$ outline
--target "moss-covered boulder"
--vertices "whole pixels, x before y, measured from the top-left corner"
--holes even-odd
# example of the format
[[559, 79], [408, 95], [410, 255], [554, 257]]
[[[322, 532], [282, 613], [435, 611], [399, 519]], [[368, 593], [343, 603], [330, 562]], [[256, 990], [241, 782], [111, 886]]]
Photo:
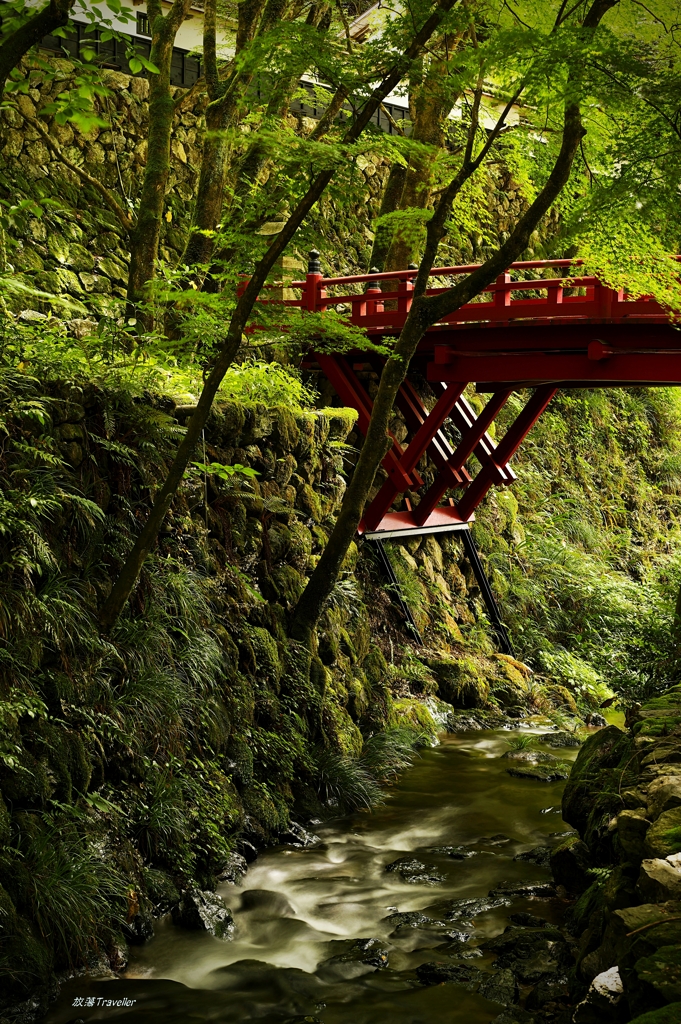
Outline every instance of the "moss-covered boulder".
[[[669, 688], [667, 692], [658, 697], [648, 700], [638, 712], [636, 721], [633, 727], [634, 734], [655, 737], [670, 735], [677, 727], [681, 726], [681, 684]], [[679, 745], [681, 748], [681, 737], [679, 737]]]
[[644, 1013], [631, 1021], [631, 1024], [681, 1024], [681, 1002], [676, 1002], [661, 1008]]
[[612, 833], [608, 831], [610, 820], [624, 808], [620, 790], [637, 781], [636, 749], [630, 736], [614, 726], [609, 726], [590, 737], [581, 748], [574, 763], [563, 795], [562, 806], [564, 819], [577, 829], [593, 855], [597, 851], [601, 853], [603, 862], [607, 862], [611, 852]]
[[592, 882], [588, 873], [593, 866], [588, 849], [578, 836], [570, 836], [551, 851], [550, 865], [553, 876], [557, 883], [563, 885], [568, 891], [576, 893], [584, 892]]
[[436, 658], [432, 657], [423, 659], [437, 681], [439, 697], [456, 707], [469, 708], [484, 706], [488, 696], [490, 687], [480, 665], [472, 657], [450, 658]]
[[647, 832], [645, 843], [645, 852], [648, 857], [659, 858], [664, 858], [681, 851], [681, 807], [676, 807], [661, 814]]

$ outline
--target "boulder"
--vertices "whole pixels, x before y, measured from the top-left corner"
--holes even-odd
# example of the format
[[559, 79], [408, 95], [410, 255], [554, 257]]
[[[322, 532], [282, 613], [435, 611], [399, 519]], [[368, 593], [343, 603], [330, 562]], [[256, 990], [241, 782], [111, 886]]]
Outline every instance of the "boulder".
[[510, 882], [502, 881], [494, 889], [489, 891], [489, 896], [495, 898], [505, 897], [514, 899], [551, 897], [556, 895], [555, 885], [550, 882], [544, 881], [540, 881], [524, 883], [525, 882]]
[[362, 938], [354, 941], [349, 949], [326, 960], [322, 966], [340, 969], [336, 972], [347, 978], [359, 976], [369, 969], [387, 968], [389, 964], [389, 953], [383, 946], [383, 941], [376, 938]]
[[282, 845], [292, 846], [298, 848], [309, 848], [318, 845], [321, 841], [319, 837], [308, 831], [300, 825], [295, 822], [291, 821], [287, 830], [280, 834], [279, 838]]
[[553, 876], [556, 882], [564, 886], [569, 891], [575, 893], [584, 892], [592, 882], [587, 872], [593, 867], [588, 849], [579, 837], [573, 835], [557, 846], [550, 854], [550, 865]]
[[681, 805], [663, 812], [651, 826], [647, 833], [644, 846], [644, 852], [648, 857], [657, 858], [665, 858], [681, 851]]
[[681, 1024], [681, 1001], [644, 1013], [631, 1021], [631, 1024]]
[[681, 999], [681, 946], [677, 945], [659, 947], [654, 954], [638, 960], [634, 968], [640, 981], [649, 984], [667, 1001], [676, 1001]]
[[532, 863], [542, 867], [549, 867], [552, 852], [550, 847], [540, 846], [527, 851], [522, 852], [516, 855], [513, 860]]
[[510, 905], [511, 901], [506, 895], [492, 898], [465, 898], [452, 900], [438, 905], [443, 916], [447, 921], [470, 920], [487, 911]]
[[603, 1021], [622, 1020], [626, 1019], [626, 1002], [623, 998], [623, 986], [618, 967], [615, 966], [597, 975], [591, 983], [585, 999], [577, 1005], [573, 1017], [574, 1024], [603, 1024]]
[[620, 845], [627, 859], [634, 861], [639, 861], [643, 858], [646, 835], [651, 824], [643, 808], [623, 810], [617, 817], [617, 832]]
[[542, 742], [554, 748], [559, 748], [580, 747], [583, 743], [575, 734], [560, 730], [543, 734], [539, 738]]
[[570, 774], [570, 767], [562, 762], [556, 761], [552, 763], [528, 764], [516, 765], [506, 769], [507, 773], [513, 777], [530, 779], [542, 782], [551, 782], [563, 780], [568, 778]]
[[681, 774], [660, 776], [649, 784], [647, 793], [648, 809], [648, 817], [652, 820], [656, 819], [663, 813], [674, 808], [681, 806]]
[[568, 1000], [569, 993], [568, 984], [568, 978], [566, 974], [554, 974], [541, 979], [528, 995], [526, 1002], [527, 1009], [531, 1011], [540, 1009], [547, 1003], [554, 1003]]
[[218, 877], [218, 881], [223, 882], [237, 883], [247, 871], [247, 861], [240, 853], [232, 852], [226, 861]]
[[192, 930], [205, 930], [218, 939], [228, 940], [232, 938], [234, 931], [234, 923], [231, 913], [220, 896], [214, 893], [206, 892], [196, 889], [190, 889], [183, 893], [179, 904], [172, 908], [172, 920], [175, 925]]
[[681, 869], [674, 864], [674, 858], [666, 859], [655, 858], [643, 860], [637, 884], [637, 890], [644, 902], [649, 903], [657, 903], [681, 899]]
[[421, 964], [416, 970], [416, 974], [422, 985], [429, 986], [444, 984], [455, 984], [463, 987], [470, 991], [474, 991], [480, 983], [483, 977], [482, 972], [476, 968], [439, 961]]
[[484, 977], [479, 989], [479, 994], [491, 1001], [506, 1006], [510, 1006], [517, 1002], [519, 997], [519, 988], [515, 977], [511, 970], [504, 969]]
[[498, 955], [492, 966], [502, 970], [509, 969], [524, 984], [536, 984], [540, 981], [557, 974], [564, 975], [574, 964], [572, 953], [562, 934], [555, 928], [548, 927], [536, 930], [532, 930], [509, 925], [502, 934], [484, 944], [485, 949]]
[[386, 872], [395, 872], [399, 874], [404, 881], [410, 884], [421, 884], [434, 885], [444, 881], [444, 876], [433, 867], [427, 867], [425, 864], [414, 858], [400, 858], [385, 867]]

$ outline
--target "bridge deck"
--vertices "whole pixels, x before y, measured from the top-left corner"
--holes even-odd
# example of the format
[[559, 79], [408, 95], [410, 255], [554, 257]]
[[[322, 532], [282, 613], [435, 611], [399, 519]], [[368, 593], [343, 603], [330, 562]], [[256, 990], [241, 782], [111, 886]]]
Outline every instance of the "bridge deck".
[[[491, 486], [508, 486], [516, 477], [508, 463], [559, 387], [597, 387], [630, 385], [681, 384], [681, 332], [671, 313], [649, 297], [632, 298], [623, 290], [610, 289], [593, 276], [576, 276], [573, 260], [518, 262], [486, 289], [482, 299], [463, 306], [426, 331], [412, 366], [428, 379], [437, 401], [429, 410], [409, 379], [403, 384], [396, 402], [408, 426], [410, 440], [406, 447], [395, 439], [383, 463], [387, 476], [366, 511], [360, 530], [374, 536], [393, 536], [465, 528]], [[347, 321], [363, 329], [372, 340], [387, 340], [400, 334], [411, 305], [417, 269], [334, 278], [323, 278], [315, 251], [306, 278], [286, 287], [300, 290], [300, 298], [284, 299], [283, 304], [316, 312], [336, 309]], [[383, 360], [375, 353], [359, 352], [347, 354], [313, 353], [309, 358], [329, 379], [342, 401], [358, 411], [358, 428], [365, 434], [373, 403], [366, 386], [368, 375], [380, 376]], [[515, 389], [534, 388], [524, 408], [497, 445], [487, 431]], [[441, 267], [432, 271], [428, 295], [439, 295], [478, 266]], [[478, 391], [492, 394], [478, 416], [462, 394], [468, 383], [475, 383]], [[426, 455], [438, 472], [425, 480]], [[389, 511], [399, 497], [406, 493], [400, 511]]]

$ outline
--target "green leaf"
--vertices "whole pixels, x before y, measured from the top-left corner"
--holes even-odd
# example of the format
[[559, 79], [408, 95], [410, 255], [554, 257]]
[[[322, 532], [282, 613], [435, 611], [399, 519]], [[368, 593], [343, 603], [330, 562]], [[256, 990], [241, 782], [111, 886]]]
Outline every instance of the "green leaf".
[[129, 66], [132, 73], [135, 74], [139, 73], [143, 69], [143, 65], [141, 61], [138, 57], [132, 57], [129, 61]]

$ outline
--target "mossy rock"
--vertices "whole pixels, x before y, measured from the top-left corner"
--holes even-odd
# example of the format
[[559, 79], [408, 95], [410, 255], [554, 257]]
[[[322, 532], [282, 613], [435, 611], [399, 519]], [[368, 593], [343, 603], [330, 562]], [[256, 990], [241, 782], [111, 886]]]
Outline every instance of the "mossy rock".
[[265, 593], [266, 587], [261, 583], [265, 596], [281, 602], [290, 610], [296, 605], [307, 583], [306, 577], [299, 572], [291, 565], [283, 565], [276, 568], [269, 577], [268, 586], [270, 593]]
[[564, 886], [569, 892], [582, 893], [590, 887], [589, 869], [593, 866], [588, 849], [578, 836], [571, 836], [554, 848], [550, 857], [550, 865], [553, 876], [556, 882]]
[[554, 706], [567, 708], [572, 715], [577, 716], [579, 713], [576, 701], [574, 696], [568, 688], [562, 685], [557, 684], [546, 687], [546, 695]]
[[244, 627], [244, 635], [248, 637], [255, 660], [255, 670], [257, 674], [267, 677], [272, 682], [278, 682], [283, 671], [283, 667], [277, 643], [267, 629], [261, 627], [248, 625]]
[[483, 674], [480, 666], [472, 658], [462, 657], [460, 658], [429, 658], [423, 659], [437, 681], [439, 697], [455, 707], [464, 708], [483, 707], [489, 694], [489, 683]]
[[371, 648], [362, 662], [362, 667], [366, 675], [367, 682], [371, 688], [377, 685], [385, 685], [387, 681], [389, 672], [387, 661], [379, 648], [376, 646]]
[[430, 736], [435, 736], [439, 730], [439, 728], [427, 706], [416, 698], [404, 698], [393, 701], [388, 722], [390, 727], [402, 728], [408, 727], [419, 733], [424, 733]]
[[305, 514], [317, 522], [321, 521], [323, 517], [323, 509], [321, 500], [310, 484], [304, 483], [298, 492], [296, 502], [296, 506]]
[[289, 408], [282, 406], [277, 406], [271, 409], [272, 427], [271, 433], [273, 442], [281, 452], [291, 453], [297, 447], [300, 436], [300, 430], [296, 418]]
[[161, 870], [144, 866], [142, 870], [142, 877], [145, 890], [148, 897], [157, 913], [164, 914], [179, 903], [180, 897], [180, 891], [172, 878]]
[[529, 779], [542, 782], [551, 782], [563, 780], [568, 778], [570, 771], [570, 766], [556, 759], [555, 763], [531, 764], [519, 764], [506, 769], [506, 772], [513, 777]]
[[677, 1002], [654, 1010], [650, 1011], [638, 1016], [631, 1021], [631, 1024], [681, 1024], [681, 1002]]
[[623, 809], [621, 790], [635, 783], [638, 776], [635, 756], [636, 751], [631, 737], [614, 726], [609, 726], [590, 736], [580, 749], [571, 771], [563, 796], [562, 807], [564, 819], [576, 828], [593, 854], [599, 846], [603, 845], [602, 854], [606, 861], [610, 858], [613, 835], [608, 834], [608, 821]]
[[681, 945], [669, 945], [658, 948], [654, 954], [638, 961], [635, 965], [635, 969], [640, 981], [649, 983], [666, 1000], [671, 1001], [681, 999]]
[[327, 417], [329, 426], [328, 433], [328, 441], [344, 441], [353, 429], [358, 417], [358, 413], [355, 409], [347, 408], [331, 408], [319, 410], [319, 415]]
[[297, 460], [303, 459], [310, 454], [314, 445], [315, 433], [315, 416], [311, 413], [304, 413], [297, 417], [296, 421], [299, 432], [298, 445], [293, 453]]
[[681, 725], [681, 685], [676, 685], [660, 696], [647, 701], [639, 710], [637, 714], [637, 720], [633, 727], [633, 731], [636, 735], [647, 736], [662, 736], [669, 735], [677, 726]]
[[676, 807], [662, 813], [647, 831], [644, 848], [646, 856], [664, 858], [681, 851], [681, 807]]
[[225, 766], [225, 770], [232, 775], [233, 779], [243, 787], [249, 786], [253, 780], [253, 753], [246, 739], [242, 736], [231, 735], [227, 747], [227, 760]]

